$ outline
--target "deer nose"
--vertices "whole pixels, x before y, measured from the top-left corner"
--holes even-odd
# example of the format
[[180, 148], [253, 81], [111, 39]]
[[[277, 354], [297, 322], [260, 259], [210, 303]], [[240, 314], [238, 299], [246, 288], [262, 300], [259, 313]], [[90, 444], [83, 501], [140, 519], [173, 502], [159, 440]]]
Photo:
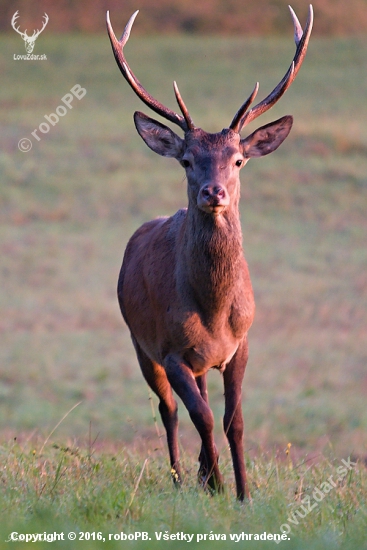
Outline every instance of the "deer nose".
[[220, 200], [225, 199], [224, 198], [226, 194], [224, 188], [223, 188], [219, 186], [214, 186], [206, 185], [205, 187], [201, 189], [201, 194], [204, 199], [205, 200], [216, 199], [220, 201]]
[[216, 214], [222, 211], [229, 203], [229, 198], [228, 193], [225, 188], [220, 185], [213, 184], [206, 184], [200, 189], [197, 200], [198, 207], [202, 210], [208, 213], [212, 213]]

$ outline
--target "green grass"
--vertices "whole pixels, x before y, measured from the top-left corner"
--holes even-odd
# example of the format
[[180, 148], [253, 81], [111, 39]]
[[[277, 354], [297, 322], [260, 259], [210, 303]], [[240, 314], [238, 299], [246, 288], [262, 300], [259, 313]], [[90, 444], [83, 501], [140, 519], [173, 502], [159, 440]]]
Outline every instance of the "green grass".
[[[102, 546], [117, 547], [119, 543], [113, 539], [113, 535], [147, 532], [152, 541], [135, 543], [135, 547], [161, 547], [154, 533], [176, 534], [181, 532], [194, 536], [191, 546], [208, 548], [215, 544], [222, 549], [233, 546], [230, 535], [273, 533], [280, 535], [283, 531], [289, 536], [281, 545], [293, 549], [304, 549], [312, 539], [312, 548], [365, 548], [367, 478], [364, 466], [352, 464], [342, 480], [336, 481], [341, 461], [322, 459], [313, 468], [306, 462], [295, 464], [289, 454], [286, 461], [269, 453], [259, 455], [255, 460], [247, 459], [247, 465], [251, 480], [252, 502], [244, 506], [236, 502], [230, 489], [212, 498], [197, 487], [191, 456], [184, 455], [185, 484], [181, 490], [173, 490], [161, 449], [150, 451], [144, 456], [121, 446], [112, 450], [95, 448], [95, 440], [91, 438], [83, 450], [75, 446], [42, 445], [39, 452], [27, 443], [22, 445], [17, 442], [0, 448], [3, 467], [2, 483], [5, 490], [0, 499], [1, 507], [7, 511], [6, 522], [1, 525], [0, 533], [5, 541], [10, 533], [63, 533], [76, 532], [80, 543], [81, 532], [98, 533], [107, 540]], [[245, 541], [247, 546], [259, 548], [274, 548], [275, 542]], [[227, 453], [221, 466], [230, 478], [230, 461]], [[209, 537], [214, 534], [224, 536], [227, 541], [212, 542]], [[178, 542], [173, 540], [164, 544], [170, 548], [177, 548]], [[59, 547], [74, 548], [73, 544], [66, 540]], [[42, 548], [49, 544], [39, 542], [35, 547]], [[329, 492], [322, 497], [321, 489]], [[207, 540], [197, 538], [206, 534]], [[311, 502], [306, 507], [301, 502]], [[326, 487], [327, 480], [333, 484]]]
[[[302, 496], [333, 474], [343, 457], [359, 458], [358, 467], [293, 530], [288, 548], [320, 548], [363, 548], [366, 529], [366, 428], [367, 227], [367, 111], [366, 42], [355, 39], [315, 39], [294, 85], [259, 125], [289, 113], [295, 116], [294, 128], [285, 144], [274, 155], [252, 162], [244, 169], [241, 208], [245, 252], [250, 267], [257, 305], [256, 321], [250, 333], [250, 359], [244, 385], [244, 411], [246, 427], [246, 453], [253, 496], [253, 506], [240, 507], [235, 501], [229, 452], [221, 430], [223, 394], [219, 373], [209, 374], [210, 398], [216, 420], [216, 436], [227, 486], [225, 494], [211, 499], [196, 487], [198, 437], [181, 405], [180, 439], [187, 476], [181, 493], [172, 491], [164, 440], [157, 435], [152, 409], [158, 410], [140, 373], [129, 337], [118, 310], [115, 287], [124, 248], [129, 236], [142, 222], [159, 215], [169, 215], [187, 203], [182, 169], [172, 161], [151, 154], [133, 128], [132, 114], [137, 108], [147, 112], [124, 82], [115, 64], [105, 37], [44, 37], [42, 45], [48, 62], [13, 61], [21, 46], [16, 36], [1, 39], [3, 82], [0, 95], [3, 125], [0, 140], [1, 347], [0, 354], [1, 511], [5, 531], [102, 530], [106, 532], [149, 530], [227, 533], [278, 531]], [[133, 68], [151, 93], [175, 109], [171, 82], [176, 78], [195, 123], [212, 132], [228, 125], [238, 107], [259, 79], [261, 100], [283, 75], [294, 52], [290, 39], [261, 39], [177, 37], [132, 37], [126, 52]], [[87, 89], [87, 95], [37, 142], [27, 154], [17, 150], [18, 140], [29, 137], [76, 83]], [[130, 501], [146, 457], [147, 462], [131, 507]], [[291, 442], [291, 465], [284, 450]], [[46, 440], [65, 414], [65, 419]], [[274, 543], [255, 543], [261, 548]]]

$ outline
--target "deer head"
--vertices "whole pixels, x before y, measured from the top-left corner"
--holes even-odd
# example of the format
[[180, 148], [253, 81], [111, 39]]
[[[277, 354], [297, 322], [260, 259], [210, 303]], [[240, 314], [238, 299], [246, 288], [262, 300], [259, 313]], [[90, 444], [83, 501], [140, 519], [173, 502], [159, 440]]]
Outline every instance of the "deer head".
[[254, 90], [235, 115], [228, 128], [217, 134], [210, 134], [195, 126], [175, 82], [174, 91], [182, 115], [176, 113], [163, 105], [150, 95], [141, 84], [132, 71], [125, 57], [123, 49], [129, 38], [131, 29], [138, 12], [134, 13], [128, 22], [120, 40], [115, 37], [107, 11], [107, 29], [116, 61], [123, 75], [139, 98], [154, 111], [169, 121], [179, 126], [185, 134], [183, 139], [166, 126], [140, 112], [134, 113], [134, 120], [138, 133], [152, 150], [163, 156], [176, 158], [185, 169], [188, 181], [189, 199], [189, 206], [195, 204], [200, 209], [215, 216], [225, 211], [231, 202], [231, 195], [237, 196], [236, 185], [239, 181], [238, 173], [250, 158], [266, 155], [277, 149], [291, 131], [293, 119], [290, 115], [259, 128], [248, 137], [241, 139], [240, 134], [243, 127], [271, 108], [282, 96], [296, 77], [306, 53], [313, 22], [313, 10], [310, 4], [307, 24], [304, 32], [291, 6], [290, 9], [294, 25], [294, 35], [296, 46], [296, 51], [290, 67], [283, 78], [270, 94], [255, 106], [250, 108], [258, 92], [259, 84], [255, 85]]
[[33, 35], [29, 37], [27, 34], [27, 29], [23, 32], [20, 31], [19, 27], [16, 27], [16, 22], [19, 17], [19, 11], [16, 11], [12, 19], [11, 23], [14, 30], [21, 36], [25, 43], [26, 53], [32, 53], [34, 48], [35, 42], [39, 35], [43, 31], [47, 24], [49, 20], [49, 16], [45, 13], [43, 17], [44, 19], [42, 28], [39, 30], [34, 30]]
[[231, 128], [223, 130], [216, 134], [210, 134], [198, 128], [193, 128], [186, 132], [183, 140], [169, 128], [137, 111], [134, 115], [135, 124], [139, 134], [148, 146], [155, 152], [163, 156], [176, 158], [185, 169], [188, 183], [189, 206], [197, 206], [201, 211], [215, 216], [222, 213], [232, 204], [238, 205], [239, 192], [237, 188], [239, 184], [239, 171], [247, 162], [250, 158], [266, 155], [277, 149], [290, 132], [293, 120], [291, 116], [287, 116], [260, 128], [245, 139], [241, 139], [240, 135]]

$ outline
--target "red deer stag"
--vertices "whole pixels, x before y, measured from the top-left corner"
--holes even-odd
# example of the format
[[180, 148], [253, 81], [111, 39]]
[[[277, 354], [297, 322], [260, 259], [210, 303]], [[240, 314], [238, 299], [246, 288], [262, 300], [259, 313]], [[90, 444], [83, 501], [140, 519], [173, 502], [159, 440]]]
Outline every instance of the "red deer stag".
[[135, 112], [134, 119], [137, 131], [148, 146], [159, 155], [176, 158], [187, 173], [188, 207], [167, 218], [159, 218], [143, 224], [133, 235], [127, 245], [118, 282], [118, 297], [122, 314], [129, 328], [140, 366], [146, 381], [159, 398], [159, 409], [166, 432], [173, 480], [180, 485], [181, 475], [179, 459], [177, 405], [172, 392], [172, 388], [183, 401], [201, 438], [198, 475], [205, 488], [221, 491], [224, 484], [218, 466], [218, 454], [213, 437], [213, 415], [209, 406], [206, 379], [208, 370], [214, 368], [223, 374], [225, 403], [224, 430], [229, 442], [233, 462], [238, 500], [249, 495], [244, 462], [242, 409], [241, 405], [242, 383], [248, 355], [247, 334], [254, 317], [254, 298], [247, 265], [243, 253], [239, 209], [240, 187], [239, 171], [250, 158], [266, 155], [276, 150], [289, 133], [293, 122], [292, 116], [285, 116], [276, 121], [261, 127], [242, 140], [240, 136], [241, 129], [275, 104], [292, 83], [305, 57], [313, 22], [313, 13], [311, 5], [304, 33], [292, 8], [296, 53], [286, 75], [267, 97], [250, 109], [258, 90], [258, 84], [234, 117], [229, 127], [218, 133], [210, 134], [195, 126], [175, 82], [174, 91], [182, 116], [167, 108], [148, 93], [131, 70], [123, 51], [138, 11], [129, 19], [120, 41], [115, 37], [107, 11], [107, 29], [116, 61], [124, 77], [140, 99], [154, 111], [169, 121], [179, 126], [184, 133], [183, 139], [166, 126], [140, 112]]

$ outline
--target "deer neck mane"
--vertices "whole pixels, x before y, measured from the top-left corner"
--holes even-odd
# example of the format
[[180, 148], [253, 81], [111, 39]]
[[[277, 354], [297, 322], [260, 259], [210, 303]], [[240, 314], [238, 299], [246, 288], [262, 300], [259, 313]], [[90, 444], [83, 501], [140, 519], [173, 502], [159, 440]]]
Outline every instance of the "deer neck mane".
[[207, 214], [189, 205], [187, 212], [183, 241], [184, 245], [181, 255], [181, 260], [196, 300], [204, 310], [210, 312], [221, 311], [227, 301], [232, 302], [235, 291], [240, 283], [240, 272], [243, 259], [242, 234], [237, 205], [233, 206], [217, 217]]

